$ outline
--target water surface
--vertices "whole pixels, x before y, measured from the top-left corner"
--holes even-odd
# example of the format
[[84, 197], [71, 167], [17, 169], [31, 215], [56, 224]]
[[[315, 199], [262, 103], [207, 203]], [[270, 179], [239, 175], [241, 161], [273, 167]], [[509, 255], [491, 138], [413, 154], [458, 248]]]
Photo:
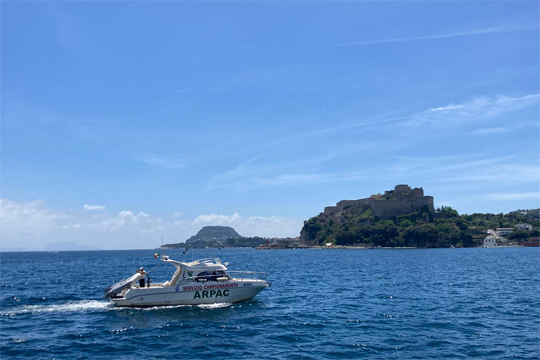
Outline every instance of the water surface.
[[[142, 309], [117, 308], [101, 298], [104, 287], [129, 276], [141, 266], [150, 271], [154, 282], [166, 281], [175, 268], [166, 264], [150, 270], [160, 263], [152, 257], [154, 250], [39, 253], [1, 253], [0, 357], [7, 359], [77, 359], [100, 358], [131, 359], [177, 358], [292, 359], [335, 359], [339, 358], [400, 359], [468, 358], [489, 359], [540, 359], [540, 250], [536, 248], [392, 250], [257, 250], [247, 249], [195, 250], [196, 258], [217, 256], [230, 263], [229, 270], [267, 271], [273, 286], [259, 294], [254, 300], [238, 304], [161, 307]], [[171, 251], [171, 258], [191, 260], [191, 256]]]

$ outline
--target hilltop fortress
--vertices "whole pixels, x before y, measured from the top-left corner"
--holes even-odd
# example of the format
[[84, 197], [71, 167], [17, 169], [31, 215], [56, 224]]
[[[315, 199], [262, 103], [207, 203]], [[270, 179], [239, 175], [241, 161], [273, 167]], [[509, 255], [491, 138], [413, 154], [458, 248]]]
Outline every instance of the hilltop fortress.
[[363, 213], [368, 210], [371, 210], [371, 215], [383, 219], [389, 219], [405, 213], [420, 211], [426, 206], [429, 211], [435, 213], [433, 198], [432, 196], [424, 196], [424, 192], [422, 188], [412, 188], [407, 185], [397, 185], [393, 190], [387, 191], [383, 194], [372, 195], [367, 198], [356, 200], [343, 200], [339, 202], [334, 206], [325, 207], [324, 212], [320, 213], [318, 217], [323, 220], [333, 220], [334, 222], [341, 223], [346, 221], [345, 215], [358, 215]]

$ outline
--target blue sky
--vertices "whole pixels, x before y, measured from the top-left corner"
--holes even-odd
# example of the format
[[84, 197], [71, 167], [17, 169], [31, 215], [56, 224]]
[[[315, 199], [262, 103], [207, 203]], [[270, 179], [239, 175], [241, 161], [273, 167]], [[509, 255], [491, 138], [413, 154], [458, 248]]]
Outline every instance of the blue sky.
[[242, 235], [297, 236], [303, 221], [340, 200], [361, 198], [404, 184], [424, 188], [426, 194], [434, 196], [436, 206], [451, 205], [461, 213], [498, 212], [540, 207], [539, 126], [539, 3], [533, 2], [112, 2], [3, 2], [1, 22], [2, 117], [1, 148], [2, 247], [38, 248], [55, 241], [74, 241], [103, 248], [147, 248], [159, 245], [162, 236], [170, 242], [183, 241], [204, 225], [220, 224], [234, 226]]

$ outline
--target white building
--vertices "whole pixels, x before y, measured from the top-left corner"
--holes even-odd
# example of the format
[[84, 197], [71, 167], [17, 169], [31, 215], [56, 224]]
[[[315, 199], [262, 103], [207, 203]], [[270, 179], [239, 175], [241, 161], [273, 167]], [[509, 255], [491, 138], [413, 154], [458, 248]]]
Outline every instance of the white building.
[[505, 236], [512, 233], [513, 231], [513, 229], [511, 228], [497, 228], [496, 231], [497, 235], [500, 236]]
[[517, 225], [516, 226], [517, 230], [526, 231], [531, 231], [533, 227], [529, 224], [522, 223]]
[[494, 236], [490, 235], [484, 239], [484, 247], [487, 247], [496, 246], [497, 240], [498, 239]]

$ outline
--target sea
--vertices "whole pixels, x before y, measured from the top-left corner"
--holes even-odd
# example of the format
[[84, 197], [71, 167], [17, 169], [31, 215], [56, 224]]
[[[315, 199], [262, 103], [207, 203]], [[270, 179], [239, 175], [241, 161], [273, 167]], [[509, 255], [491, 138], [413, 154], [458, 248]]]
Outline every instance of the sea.
[[360, 359], [540, 359], [540, 248], [471, 248], [466, 249], [370, 249], [366, 250], [316, 249], [279, 250], [223, 249], [194, 250], [193, 255], [171, 250], [166, 254], [179, 261], [216, 256], [229, 263], [229, 270], [267, 271], [271, 287], [262, 291], [252, 300], [244, 303], [144, 308], [118, 308], [102, 298], [103, 290], [112, 283], [128, 277], [143, 265], [155, 282], [167, 281], [175, 268], [154, 258], [156, 250], [0, 253], [0, 359]]

